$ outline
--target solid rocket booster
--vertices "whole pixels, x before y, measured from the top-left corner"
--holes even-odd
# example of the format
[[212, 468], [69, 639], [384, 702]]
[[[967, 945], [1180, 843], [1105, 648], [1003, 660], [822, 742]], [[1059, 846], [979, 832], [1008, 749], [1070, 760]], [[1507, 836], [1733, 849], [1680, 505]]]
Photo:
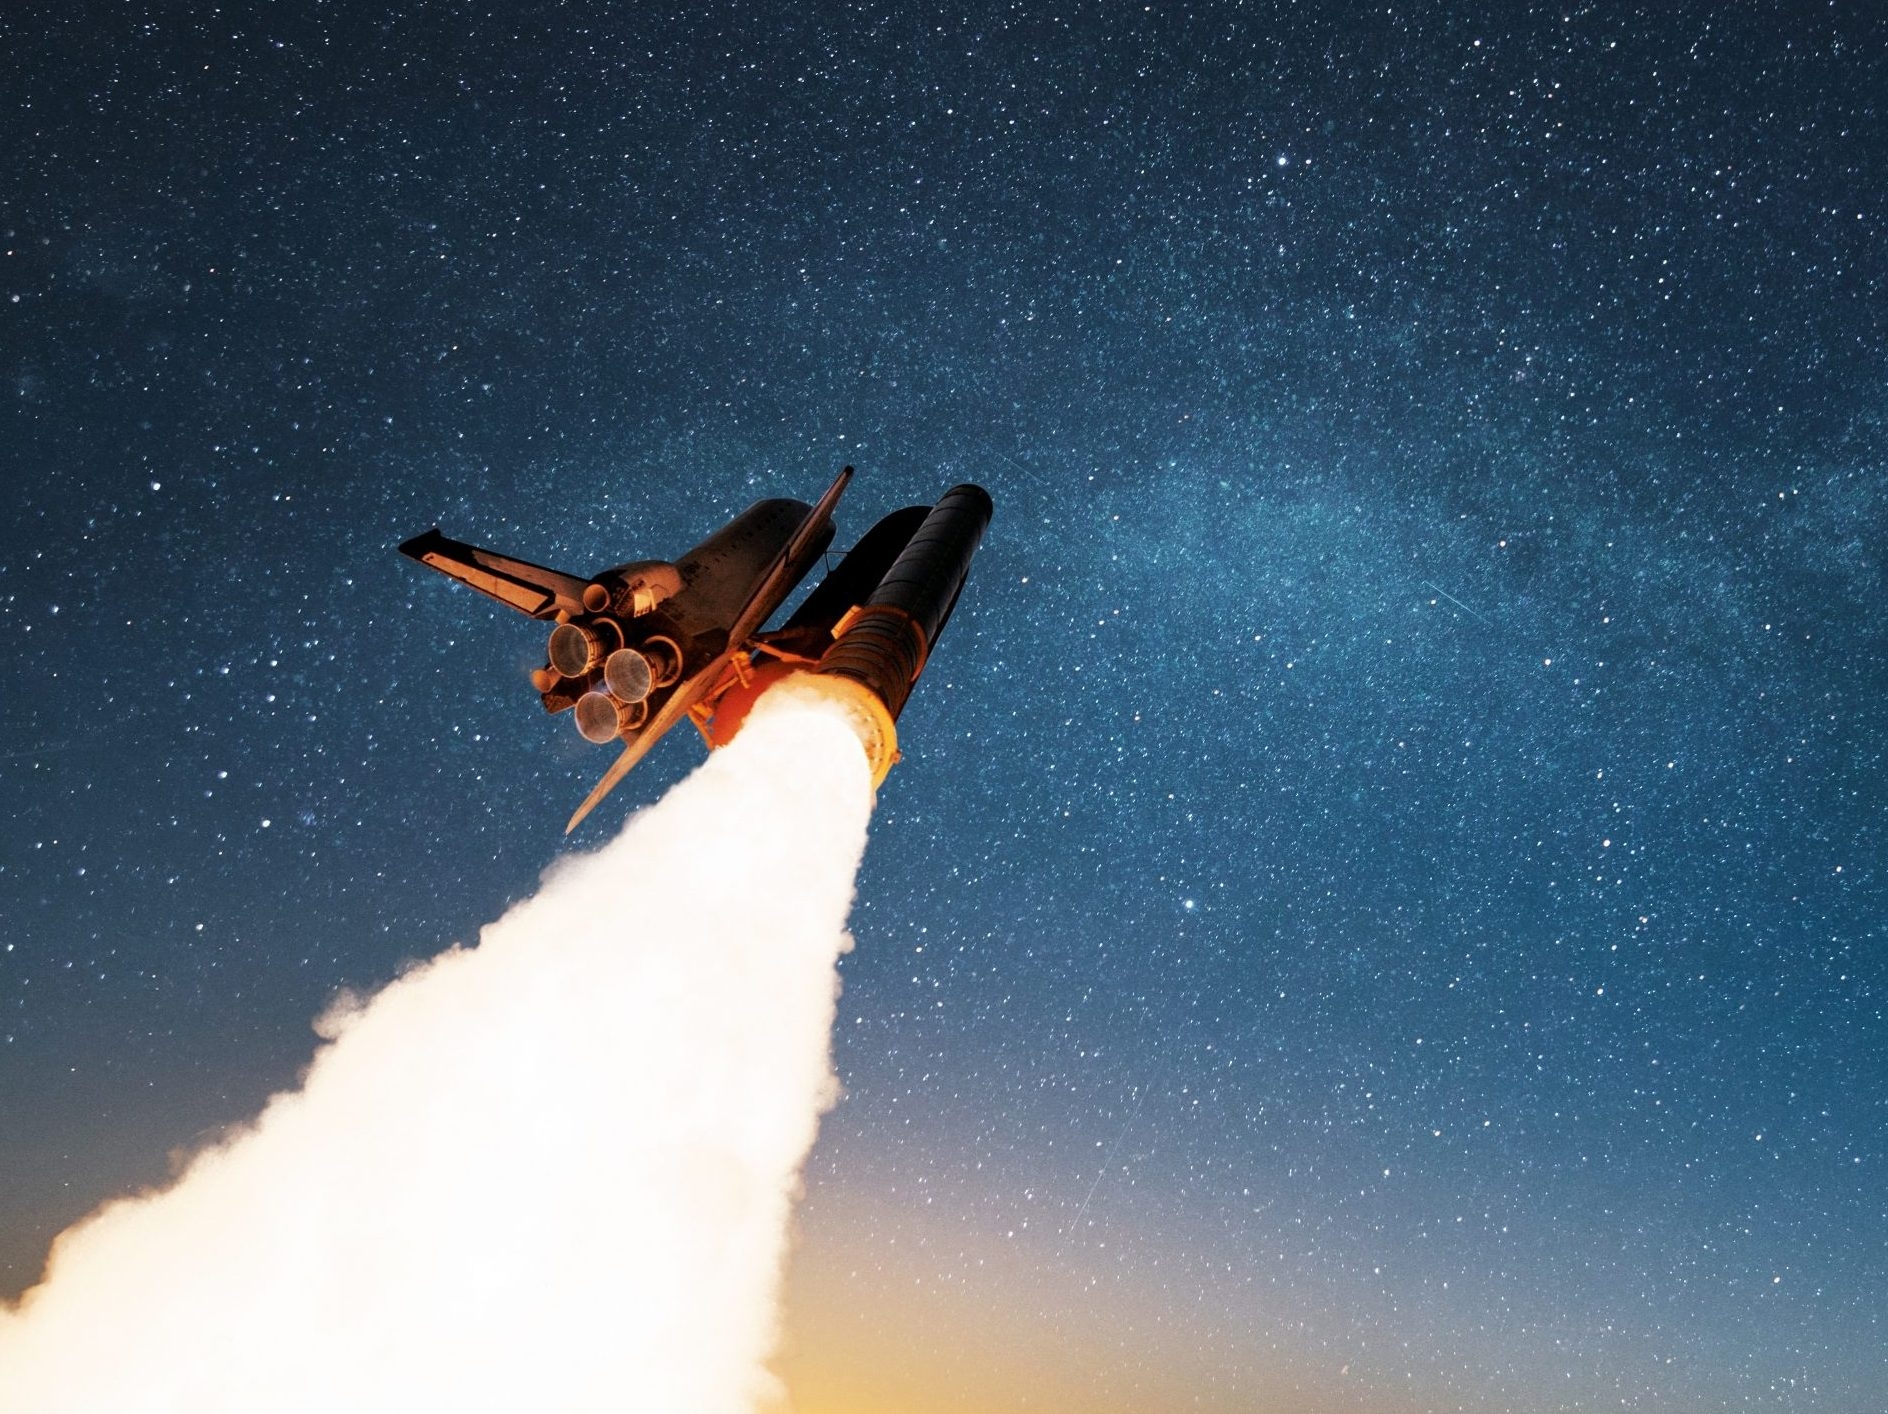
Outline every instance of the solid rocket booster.
[[963, 483], [946, 492], [922, 521], [875, 589], [833, 627], [833, 645], [821, 656], [813, 672], [822, 688], [848, 701], [872, 766], [875, 784], [881, 784], [897, 757], [896, 721], [956, 603], [994, 506], [987, 492], [977, 486]]
[[954, 608], [994, 508], [984, 489], [965, 483], [946, 492], [934, 506], [909, 506], [882, 518], [842, 558], [779, 630], [757, 636], [754, 652], [737, 657], [713, 695], [713, 711], [696, 719], [711, 747], [733, 741], [758, 697], [788, 679], [843, 706], [872, 768], [874, 786], [882, 784], [898, 757], [896, 722]]
[[883, 702], [893, 719], [899, 715], [959, 594], [993, 507], [989, 495], [979, 487], [966, 484], [948, 490], [926, 517], [875, 590], [834, 628], [834, 644], [819, 661], [817, 673], [851, 679], [866, 686]]

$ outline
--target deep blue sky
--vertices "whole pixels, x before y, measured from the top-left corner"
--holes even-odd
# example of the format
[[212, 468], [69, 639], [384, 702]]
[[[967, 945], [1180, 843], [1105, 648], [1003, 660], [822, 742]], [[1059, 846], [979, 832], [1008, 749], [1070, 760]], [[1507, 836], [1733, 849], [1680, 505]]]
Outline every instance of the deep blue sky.
[[[0, 1286], [28, 1285], [54, 1231], [291, 1081], [334, 989], [371, 986], [492, 917], [562, 851], [561, 824], [609, 758], [531, 700], [541, 633], [400, 560], [391, 547], [426, 526], [577, 572], [681, 548], [760, 495], [816, 495], [843, 461], [859, 466], [840, 536], [962, 479], [988, 486], [998, 511], [958, 613], [906, 715], [862, 881], [837, 1053], [849, 1090], [815, 1157], [799, 1268], [801, 1383], [809, 1414], [863, 1400], [836, 1353], [862, 1342], [907, 1353], [939, 1407], [984, 1364], [1057, 1370], [1067, 1408], [1878, 1410], [1888, 1347], [1888, 828], [1888, 402], [1888, 49], [1868, 5], [861, 5], [759, 6], [47, 7], [1, 20], [0, 659]], [[604, 829], [695, 761], [678, 739], [598, 815]], [[948, 1300], [1002, 1315], [982, 1352], [954, 1352]]]

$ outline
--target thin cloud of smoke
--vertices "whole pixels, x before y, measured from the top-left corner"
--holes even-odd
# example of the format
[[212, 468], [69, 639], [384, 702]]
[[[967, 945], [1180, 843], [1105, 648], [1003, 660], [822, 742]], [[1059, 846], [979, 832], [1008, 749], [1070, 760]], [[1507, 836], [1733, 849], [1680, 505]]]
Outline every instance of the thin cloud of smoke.
[[249, 1131], [195, 1159], [170, 1189], [107, 1206], [57, 1240], [44, 1282], [0, 1315], [0, 1409], [44, 1414], [257, 1411], [749, 1411], [780, 1393], [765, 1365], [776, 1337], [778, 1287], [801, 1165], [837, 1089], [829, 1058], [836, 971], [873, 794], [865, 756], [839, 711], [776, 689], [738, 738], [596, 853], [565, 861], [468, 949], [452, 949], [324, 1024], [326, 1035], [299, 1090], [274, 1097]]

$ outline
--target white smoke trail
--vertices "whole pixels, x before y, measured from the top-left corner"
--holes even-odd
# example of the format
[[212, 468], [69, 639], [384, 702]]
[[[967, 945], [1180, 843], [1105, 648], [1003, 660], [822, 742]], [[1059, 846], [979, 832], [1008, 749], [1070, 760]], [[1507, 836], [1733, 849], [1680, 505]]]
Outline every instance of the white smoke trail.
[[553, 868], [538, 894], [485, 929], [477, 948], [448, 951], [323, 1027], [327, 1036], [298, 1091], [274, 1097], [250, 1131], [195, 1160], [169, 1190], [108, 1206], [58, 1239], [43, 1283], [0, 1317], [0, 1410], [37, 1414], [258, 1411], [746, 1411], [778, 1393], [765, 1365], [775, 1337], [777, 1290], [800, 1167], [835, 1091], [829, 1054], [838, 956], [872, 800], [867, 760], [840, 711], [774, 691], [739, 736], [600, 851]]

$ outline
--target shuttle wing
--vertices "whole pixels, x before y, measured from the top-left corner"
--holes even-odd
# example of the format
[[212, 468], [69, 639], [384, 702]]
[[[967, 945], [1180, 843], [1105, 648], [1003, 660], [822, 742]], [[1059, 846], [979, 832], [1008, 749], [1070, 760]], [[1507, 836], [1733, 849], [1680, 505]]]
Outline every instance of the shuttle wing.
[[583, 611], [583, 594], [588, 581], [452, 540], [435, 528], [400, 545], [399, 552], [444, 574], [509, 607], [536, 619], [549, 619], [561, 611], [573, 614]]

